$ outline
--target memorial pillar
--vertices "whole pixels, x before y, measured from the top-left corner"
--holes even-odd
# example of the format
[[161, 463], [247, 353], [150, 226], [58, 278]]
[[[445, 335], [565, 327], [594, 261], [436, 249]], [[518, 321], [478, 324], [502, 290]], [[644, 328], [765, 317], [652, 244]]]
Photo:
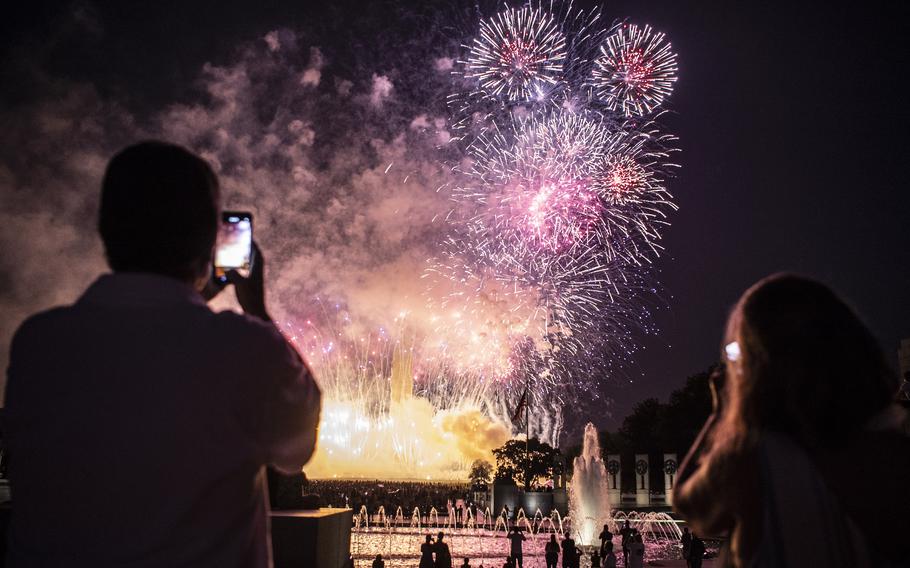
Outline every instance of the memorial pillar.
[[636, 506], [650, 506], [649, 467], [648, 454], [635, 454], [636, 491]]
[[672, 493], [675, 486], [677, 470], [678, 470], [677, 453], [664, 453], [663, 458], [664, 485], [665, 491], [665, 501], [668, 506], [672, 506]]
[[618, 508], [621, 504], [621, 460], [619, 454], [608, 454], [606, 467], [608, 475], [608, 494], [609, 504], [611, 508]]

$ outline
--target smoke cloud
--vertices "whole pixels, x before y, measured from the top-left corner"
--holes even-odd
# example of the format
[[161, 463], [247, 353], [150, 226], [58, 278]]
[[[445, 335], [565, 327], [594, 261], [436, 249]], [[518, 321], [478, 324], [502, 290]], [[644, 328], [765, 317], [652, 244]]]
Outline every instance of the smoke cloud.
[[[427, 337], [441, 334], [423, 276], [445, 229], [443, 220], [451, 205], [442, 189], [452, 180], [442, 156], [451, 137], [440, 109], [403, 104], [397, 100], [394, 75], [371, 72], [360, 75], [337, 74], [318, 46], [304, 46], [303, 38], [288, 30], [274, 30], [240, 48], [228, 64], [204, 64], [197, 79], [198, 96], [149, 113], [137, 114], [115, 98], [101, 95], [91, 84], [42, 78], [42, 97], [0, 111], [6, 143], [0, 153], [0, 292], [2, 364], [6, 368], [9, 342], [17, 325], [31, 313], [74, 301], [95, 277], [106, 270], [101, 244], [95, 230], [100, 183], [107, 160], [121, 147], [143, 139], [156, 138], [182, 144], [204, 157], [219, 175], [225, 208], [252, 210], [255, 235], [265, 253], [270, 306], [283, 328], [311, 319], [344, 320], [348, 338], [389, 328], [406, 316], [410, 337]], [[425, 400], [414, 398], [397, 408], [431, 437], [420, 442], [441, 451], [433, 462], [451, 472], [478, 458], [491, 459], [490, 450], [508, 439], [509, 427], [487, 417], [477, 406], [440, 411]], [[217, 309], [236, 309], [229, 292], [214, 302]], [[443, 71], [452, 64], [429, 59], [426, 67]], [[320, 455], [314, 468], [329, 471], [322, 462], [328, 457]]]
[[7, 345], [12, 331], [27, 313], [74, 300], [94, 276], [106, 269], [95, 228], [100, 181], [107, 161], [119, 148], [141, 139], [158, 138], [187, 146], [208, 160], [220, 178], [226, 208], [250, 209], [254, 213], [256, 236], [266, 252], [271, 299], [283, 317], [303, 316], [296, 307], [315, 297], [344, 302], [372, 325], [387, 322], [402, 310], [421, 311], [424, 301], [420, 278], [442, 226], [437, 220], [450, 206], [437, 189], [449, 181], [436, 142], [445, 122], [424, 112], [411, 115], [401, 107], [389, 108], [395, 87], [387, 76], [376, 74], [366, 77], [330, 76], [329, 88], [323, 90], [325, 59], [318, 47], [310, 48], [301, 66], [297, 35], [282, 29], [244, 47], [235, 61], [227, 65], [204, 64], [199, 76], [200, 101], [175, 103], [148, 117], [137, 117], [117, 101], [103, 98], [91, 85], [48, 81], [43, 99], [0, 111], [7, 143], [0, 155], [0, 213], [3, 249], [0, 303], [4, 310], [2, 341]]

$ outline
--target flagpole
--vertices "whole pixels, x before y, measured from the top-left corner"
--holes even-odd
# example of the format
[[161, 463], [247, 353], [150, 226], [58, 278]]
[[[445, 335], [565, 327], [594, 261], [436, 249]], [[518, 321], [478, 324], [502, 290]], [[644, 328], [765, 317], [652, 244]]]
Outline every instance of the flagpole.
[[525, 472], [526, 488], [530, 490], [530, 481], [529, 477], [530, 463], [530, 452], [529, 448], [530, 432], [530, 405], [531, 401], [530, 386], [530, 374], [526, 372], [525, 398], [526, 440], [526, 449]]

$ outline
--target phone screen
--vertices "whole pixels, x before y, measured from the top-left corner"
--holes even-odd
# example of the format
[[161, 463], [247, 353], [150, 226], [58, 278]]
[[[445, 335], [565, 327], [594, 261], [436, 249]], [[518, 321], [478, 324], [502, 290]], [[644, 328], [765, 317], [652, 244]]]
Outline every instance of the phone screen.
[[235, 270], [244, 276], [248, 276], [251, 263], [252, 249], [252, 213], [244, 212], [225, 211], [222, 217], [222, 221], [217, 238], [214, 263], [215, 267], [215, 274], [220, 280], [225, 280], [225, 273], [229, 270]]

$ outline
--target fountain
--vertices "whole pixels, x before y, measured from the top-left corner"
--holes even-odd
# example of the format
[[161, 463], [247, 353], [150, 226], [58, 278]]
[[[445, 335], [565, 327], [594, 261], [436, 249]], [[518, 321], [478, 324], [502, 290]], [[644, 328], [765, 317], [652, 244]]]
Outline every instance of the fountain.
[[352, 552], [358, 567], [366, 568], [377, 553], [381, 554], [395, 566], [416, 565], [421, 544], [427, 534], [443, 531], [454, 555], [465, 556], [485, 565], [502, 560], [509, 552], [509, 541], [505, 537], [513, 526], [521, 527], [527, 536], [524, 558], [527, 566], [543, 566], [545, 543], [553, 533], [559, 541], [571, 534], [578, 545], [585, 547], [598, 546], [601, 527], [607, 523], [615, 534], [618, 526], [628, 520], [631, 526], [640, 532], [646, 543], [645, 560], [679, 559], [680, 524], [667, 512], [649, 511], [610, 511], [608, 496], [608, 474], [601, 458], [597, 432], [590, 422], [585, 428], [581, 455], [575, 459], [569, 499], [570, 514], [563, 518], [556, 509], [546, 516], [537, 508], [530, 517], [522, 507], [515, 511], [515, 518], [511, 521], [504, 510], [495, 516], [489, 507], [475, 514], [468, 508], [462, 521], [456, 522], [455, 511], [450, 502], [444, 509], [429, 508], [423, 523], [420, 509], [415, 506], [408, 520], [400, 506], [396, 510], [393, 520], [381, 505], [372, 517], [363, 506], [353, 519]]
[[585, 426], [581, 455], [575, 458], [573, 465], [574, 471], [571, 481], [569, 501], [570, 511], [576, 542], [581, 545], [594, 545], [600, 529], [610, 518], [608, 494], [607, 473], [601, 457], [597, 430], [591, 422]]

